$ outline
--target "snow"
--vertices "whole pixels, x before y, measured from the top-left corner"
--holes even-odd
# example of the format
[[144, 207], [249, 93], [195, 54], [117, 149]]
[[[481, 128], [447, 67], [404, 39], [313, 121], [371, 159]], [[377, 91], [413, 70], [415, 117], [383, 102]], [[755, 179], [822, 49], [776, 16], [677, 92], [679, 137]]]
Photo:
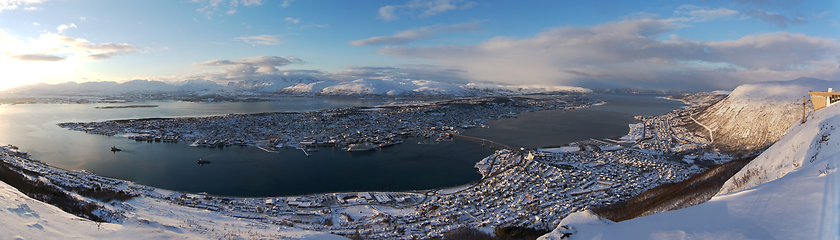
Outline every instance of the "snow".
[[[739, 174], [752, 171], [763, 173], [749, 179], [738, 188], [729, 188], [737, 192], [717, 195], [707, 202], [684, 209], [666, 212], [616, 223], [601, 219], [589, 212], [573, 213], [563, 220], [555, 230], [539, 239], [560, 239], [564, 233], [572, 233], [571, 239], [836, 239], [840, 238], [840, 210], [840, 192], [840, 179], [836, 170], [840, 163], [840, 134], [840, 107], [832, 106], [819, 111], [804, 124], [797, 124], [790, 128], [789, 133], [744, 168]], [[733, 185], [728, 181], [725, 187]], [[736, 176], [729, 181], [736, 181]]]
[[632, 142], [635, 142], [640, 140], [644, 138], [643, 133], [644, 135], [644, 123], [638, 123], [634, 124], [628, 124], [629, 126], [629, 131], [627, 135], [621, 137], [620, 140]]
[[278, 76], [263, 76], [265, 77], [230, 82], [224, 86], [208, 80], [195, 79], [172, 83], [157, 81], [135, 80], [122, 83], [112, 82], [88, 82], [80, 83], [70, 82], [52, 85], [48, 84], [38, 84], [28, 85], [8, 90], [10, 92], [26, 93], [99, 94], [108, 95], [138, 91], [155, 92], [170, 92], [179, 91], [196, 94], [200, 96], [211, 95], [240, 96], [246, 96], [258, 93], [272, 93], [277, 92], [297, 94], [348, 95], [381, 95], [385, 96], [410, 95], [434, 95], [441, 94], [461, 96], [481, 94], [490, 95], [504, 95], [529, 94], [551, 92], [572, 92], [587, 93], [592, 91], [585, 88], [565, 86], [516, 85], [481, 84], [469, 83], [465, 84], [441, 82], [421, 79], [398, 79], [387, 77], [374, 77], [347, 81], [321, 80], [310, 77]]
[[556, 153], [575, 152], [580, 151], [580, 147], [574, 146], [569, 146], [569, 147], [549, 148], [543, 148], [537, 149], [538, 151], [543, 152]]
[[724, 150], [728, 148], [754, 150], [762, 149], [776, 141], [784, 135], [790, 126], [801, 119], [803, 110], [802, 101], [804, 96], [808, 95], [808, 90], [823, 91], [832, 86], [840, 86], [840, 81], [827, 81], [809, 78], [802, 78], [789, 81], [765, 82], [742, 85], [738, 87], [726, 98], [694, 117], [698, 121], [713, 130], [715, 146]]
[[840, 134], [833, 135], [840, 127], [840, 107], [833, 105], [820, 110], [812, 115], [805, 124], [795, 123], [780, 141], [772, 146], [728, 180], [720, 190], [719, 194], [734, 192], [753, 187], [782, 177], [798, 167], [811, 164], [822, 155], [836, 155], [840, 150]]
[[168, 202], [145, 197], [139, 197], [115, 206], [125, 211], [127, 219], [121, 223], [102, 223], [98, 226], [94, 222], [74, 216], [61, 210], [54, 206], [32, 199], [0, 180], [0, 226], [4, 227], [0, 234], [0, 239], [215, 239], [256, 238], [329, 239], [346, 239], [342, 237], [324, 233], [284, 227], [225, 216], [217, 212], [173, 205]]
[[473, 186], [473, 184], [465, 184], [467, 185], [463, 185], [450, 188], [443, 189], [436, 191], [436, 194], [450, 194], [459, 192], [467, 189]]

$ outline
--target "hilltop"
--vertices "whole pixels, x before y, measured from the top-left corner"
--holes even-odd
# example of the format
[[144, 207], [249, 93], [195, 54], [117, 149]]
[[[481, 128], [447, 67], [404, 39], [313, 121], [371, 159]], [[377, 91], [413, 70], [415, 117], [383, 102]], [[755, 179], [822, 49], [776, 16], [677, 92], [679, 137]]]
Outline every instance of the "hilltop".
[[[773, 81], [742, 85], [733, 90], [727, 97], [694, 116], [699, 122], [712, 129], [714, 137], [714, 147], [723, 152], [739, 154], [744, 154], [763, 149], [781, 138], [787, 131], [790, 126], [801, 119], [803, 110], [802, 101], [803, 96], [807, 96], [809, 90], [818, 91], [824, 91], [831, 86], [840, 86], [840, 81], [828, 81], [811, 78], [801, 78], [789, 81]], [[707, 131], [701, 126], [696, 126], [695, 131], [708, 135]], [[812, 111], [812, 105], [808, 104], [809, 110]]]
[[[707, 202], [695, 206], [615, 223], [588, 211], [574, 213], [563, 219], [556, 229], [540, 239], [646, 239], [821, 239], [837, 237], [838, 194], [836, 185], [838, 181], [837, 168], [840, 163], [840, 138], [836, 137], [840, 122], [840, 106], [835, 105], [816, 112], [811, 111], [803, 125], [799, 123], [802, 114], [801, 95], [806, 95], [808, 90], [826, 88], [831, 85], [837, 86], [837, 82], [801, 78], [793, 81], [760, 83], [740, 86], [725, 99], [707, 109], [701, 117], [715, 129], [715, 140], [731, 144], [733, 148], [741, 147], [754, 150], [772, 145], [725, 182], [719, 192]], [[739, 132], [734, 136], [729, 136], [734, 132]]]

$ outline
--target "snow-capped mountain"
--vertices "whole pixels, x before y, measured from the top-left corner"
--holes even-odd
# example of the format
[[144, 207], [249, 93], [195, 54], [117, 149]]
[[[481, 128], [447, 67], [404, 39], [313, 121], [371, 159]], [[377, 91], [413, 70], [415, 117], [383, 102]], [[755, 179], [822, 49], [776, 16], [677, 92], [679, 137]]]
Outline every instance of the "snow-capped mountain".
[[252, 91], [269, 92], [273, 92], [280, 91], [286, 88], [298, 85], [299, 84], [309, 84], [319, 82], [319, 80], [312, 78], [298, 78], [277, 77], [273, 78], [267, 78], [244, 80], [237, 82], [232, 82], [228, 83], [227, 87], [233, 88]]
[[840, 196], [837, 185], [840, 180], [837, 170], [840, 165], [840, 106], [835, 105], [820, 110], [811, 116], [806, 123], [793, 125], [787, 134], [726, 182], [720, 193], [707, 202], [683, 209], [646, 216], [616, 223], [598, 216], [589, 211], [574, 213], [565, 218], [554, 231], [539, 238], [544, 240], [555, 239], [838, 239], [840, 231]]
[[264, 78], [253, 79], [231, 82], [224, 86], [208, 80], [187, 80], [182, 82], [168, 83], [159, 81], [135, 80], [122, 83], [110, 82], [88, 82], [80, 83], [70, 82], [58, 84], [43, 84], [28, 85], [8, 90], [5, 92], [51, 94], [88, 94], [105, 95], [135, 92], [171, 92], [178, 91], [200, 95], [222, 94], [226, 96], [251, 96], [255, 94], [276, 93], [321, 95], [368, 95], [391, 96], [442, 95], [467, 96], [530, 94], [552, 92], [591, 92], [589, 89], [565, 86], [522, 86], [490, 84], [461, 84], [422, 80], [362, 79], [346, 82], [342, 82], [330, 80], [320, 80], [309, 77], [268, 77]]
[[[713, 130], [715, 147], [723, 151], [733, 151], [750, 152], [764, 148], [781, 138], [792, 124], [801, 120], [803, 109], [803, 97], [808, 95], [808, 91], [825, 91], [830, 87], [840, 87], [840, 81], [828, 81], [810, 78], [800, 78], [795, 80], [785, 81], [764, 82], [739, 86], [723, 100], [711, 106], [695, 117], [699, 121]], [[708, 132], [698, 131], [704, 134]], [[813, 105], [807, 104], [808, 108]]]

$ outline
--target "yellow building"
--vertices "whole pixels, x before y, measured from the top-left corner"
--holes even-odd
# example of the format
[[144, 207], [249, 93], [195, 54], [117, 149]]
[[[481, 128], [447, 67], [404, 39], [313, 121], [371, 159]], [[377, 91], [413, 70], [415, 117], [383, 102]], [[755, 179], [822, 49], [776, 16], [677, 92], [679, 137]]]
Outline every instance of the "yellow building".
[[834, 92], [832, 88], [829, 88], [827, 92], [818, 92], [808, 91], [811, 98], [811, 101], [814, 107], [814, 110], [818, 110], [820, 109], [834, 104], [840, 102], [840, 93]]

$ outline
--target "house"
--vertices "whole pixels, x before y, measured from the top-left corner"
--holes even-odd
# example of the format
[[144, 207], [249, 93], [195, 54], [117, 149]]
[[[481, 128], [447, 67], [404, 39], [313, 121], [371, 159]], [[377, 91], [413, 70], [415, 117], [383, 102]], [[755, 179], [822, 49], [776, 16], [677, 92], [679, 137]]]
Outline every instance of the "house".
[[827, 92], [818, 92], [808, 91], [815, 111], [820, 109], [834, 104], [840, 102], [840, 93], [834, 92], [832, 88], [829, 88]]

